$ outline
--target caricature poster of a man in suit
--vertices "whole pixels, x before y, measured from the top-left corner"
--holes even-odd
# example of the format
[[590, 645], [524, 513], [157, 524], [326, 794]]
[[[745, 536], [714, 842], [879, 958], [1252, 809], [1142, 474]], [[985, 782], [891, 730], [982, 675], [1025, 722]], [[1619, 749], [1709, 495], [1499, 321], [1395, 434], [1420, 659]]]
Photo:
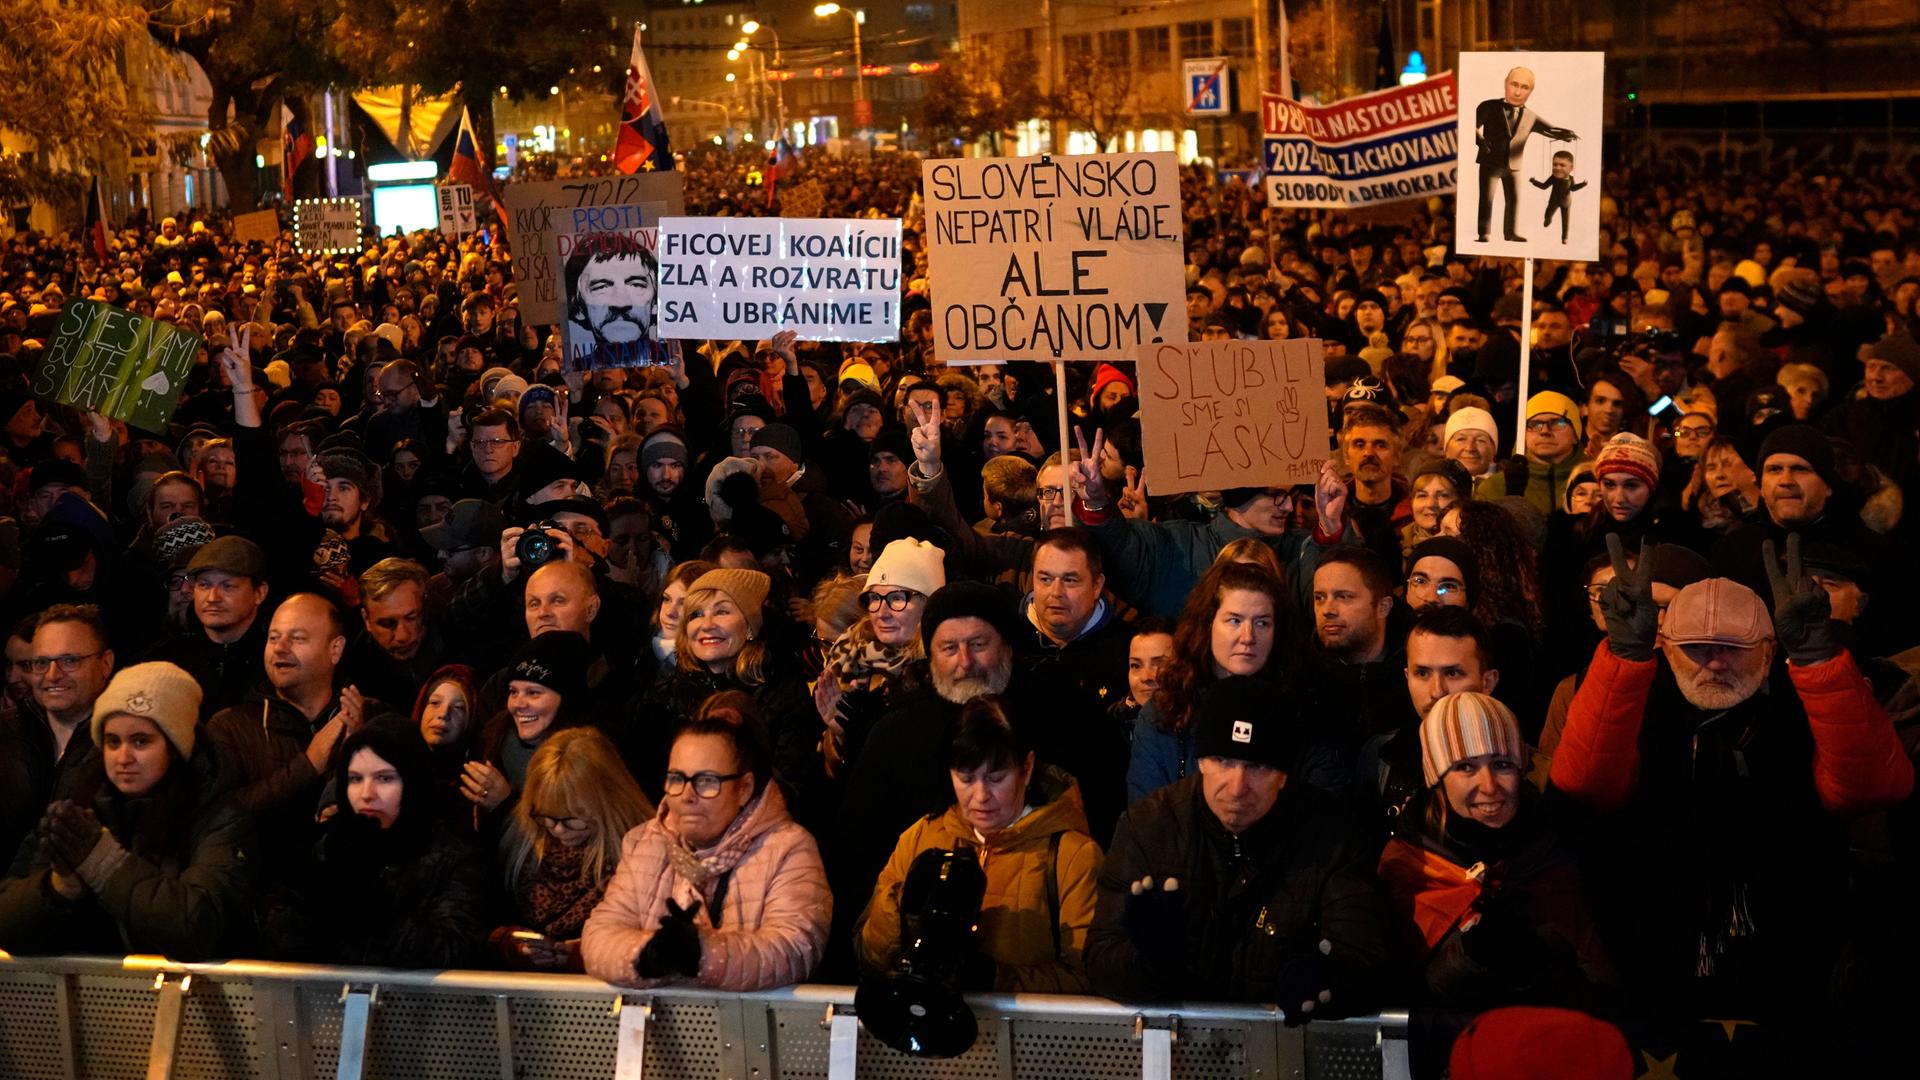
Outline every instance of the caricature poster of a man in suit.
[[1536, 133], [1548, 139], [1571, 140], [1579, 137], [1571, 130], [1553, 125], [1526, 105], [1535, 90], [1536, 76], [1530, 68], [1516, 66], [1505, 77], [1503, 98], [1480, 101], [1475, 113], [1476, 164], [1478, 168], [1477, 240], [1486, 243], [1491, 221], [1494, 188], [1497, 183], [1503, 197], [1503, 239], [1513, 242], [1526, 242], [1517, 232], [1518, 191], [1516, 178], [1522, 166], [1522, 157], [1528, 138]]

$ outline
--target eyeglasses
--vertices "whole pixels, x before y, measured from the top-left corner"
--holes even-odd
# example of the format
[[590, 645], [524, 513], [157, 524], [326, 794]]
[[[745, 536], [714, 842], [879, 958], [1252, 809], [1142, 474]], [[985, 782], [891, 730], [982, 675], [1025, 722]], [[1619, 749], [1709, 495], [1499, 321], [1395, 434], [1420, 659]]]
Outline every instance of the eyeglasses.
[[506, 438], [498, 438], [494, 439], [472, 439], [470, 444], [474, 449], [489, 451], [505, 446], [514, 441]]
[[1410, 589], [1425, 589], [1431, 587], [1435, 596], [1443, 598], [1464, 589], [1464, 583], [1451, 579], [1432, 579], [1424, 574], [1414, 574], [1408, 578], [1407, 584]]
[[1541, 419], [1529, 420], [1526, 424], [1526, 430], [1530, 433], [1546, 434], [1561, 428], [1571, 427], [1570, 421], [1562, 416]]
[[392, 389], [376, 386], [372, 390], [371, 397], [376, 401], [391, 400], [402, 395], [415, 384], [411, 379], [407, 383]]
[[53, 666], [57, 666], [63, 672], [70, 673], [77, 670], [82, 661], [93, 659], [104, 654], [104, 650], [84, 654], [65, 654], [48, 657], [31, 657], [26, 662], [34, 674], [44, 674]]
[[884, 594], [870, 591], [861, 594], [862, 603], [869, 612], [877, 612], [883, 605], [895, 612], [903, 611], [922, 594], [909, 590], [903, 589]]
[[1714, 434], [1715, 428], [1711, 425], [1684, 425], [1675, 428], [1674, 433], [1676, 437], [1689, 438], [1707, 438]]
[[1038, 501], [1047, 502], [1057, 502], [1061, 500], [1064, 493], [1064, 488], [1057, 486], [1038, 488], [1036, 492]]
[[663, 789], [666, 796], [678, 796], [684, 793], [690, 784], [699, 798], [708, 799], [717, 797], [725, 783], [740, 779], [745, 773], [718, 774], [711, 772], [701, 772], [690, 777], [678, 771], [671, 771], [666, 774]]
[[532, 821], [541, 827], [550, 829], [560, 827], [572, 831], [581, 831], [587, 829], [591, 823], [586, 819], [578, 817], [557, 817], [535, 813], [529, 815]]

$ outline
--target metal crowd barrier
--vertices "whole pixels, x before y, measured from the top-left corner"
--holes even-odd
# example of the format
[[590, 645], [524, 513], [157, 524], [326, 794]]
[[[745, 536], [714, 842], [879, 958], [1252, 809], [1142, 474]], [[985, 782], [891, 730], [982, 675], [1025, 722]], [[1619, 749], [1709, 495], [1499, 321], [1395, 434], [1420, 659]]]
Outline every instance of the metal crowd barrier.
[[973, 1049], [952, 1060], [913, 1058], [888, 1048], [857, 1026], [851, 987], [806, 985], [755, 995], [689, 990], [623, 991], [588, 977], [465, 971], [427, 972], [248, 962], [181, 964], [158, 958], [11, 958], [0, 952], [0, 1076], [12, 1080], [237, 1080], [475, 1080], [854, 1080], [858, 1078], [1109, 1080], [1402, 1080], [1408, 1075], [1404, 1013], [1286, 1028], [1272, 1008], [1199, 1004], [1137, 1008], [1098, 998], [1034, 995], [986, 995], [969, 998], [981, 1028]]

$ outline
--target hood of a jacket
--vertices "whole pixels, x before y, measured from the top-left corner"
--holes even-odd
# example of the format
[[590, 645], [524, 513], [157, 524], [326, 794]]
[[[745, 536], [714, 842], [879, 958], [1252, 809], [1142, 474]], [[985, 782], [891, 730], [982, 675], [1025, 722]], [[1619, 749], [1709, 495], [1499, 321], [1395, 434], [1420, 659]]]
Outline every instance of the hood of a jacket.
[[1056, 833], [1076, 832], [1084, 834], [1090, 832], [1078, 783], [1072, 776], [1055, 766], [1040, 764], [1029, 786], [1029, 797], [1041, 799], [1024, 817], [987, 839], [984, 845], [980, 844], [970, 823], [956, 803], [945, 811], [941, 824], [950, 835], [972, 846], [982, 846], [989, 852], [1008, 850], [1051, 837]]

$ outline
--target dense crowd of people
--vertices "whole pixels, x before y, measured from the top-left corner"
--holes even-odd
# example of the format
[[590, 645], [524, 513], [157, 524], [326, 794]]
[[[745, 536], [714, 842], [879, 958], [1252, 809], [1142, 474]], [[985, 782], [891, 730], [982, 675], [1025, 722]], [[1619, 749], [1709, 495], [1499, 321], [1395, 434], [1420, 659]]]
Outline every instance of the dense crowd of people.
[[[102, 264], [81, 235], [14, 235], [0, 247], [0, 599], [8, 630], [0, 736], [0, 947], [16, 952], [103, 952], [585, 972], [614, 983], [744, 990], [883, 974], [910, 962], [934, 856], [972, 850], [987, 881], [963, 988], [1278, 1003], [1290, 1023], [1410, 1004], [1463, 1015], [1515, 1003], [1678, 1018], [1892, 1016], [1915, 1002], [1913, 751], [1920, 740], [1920, 637], [1910, 572], [1920, 521], [1920, 343], [1920, 191], [1895, 177], [1607, 178], [1601, 261], [1544, 265], [1529, 297], [1513, 264], [1453, 252], [1450, 202], [1415, 206], [1397, 226], [1266, 206], [1240, 180], [1184, 173], [1191, 337], [1323, 340], [1334, 445], [1318, 483], [1166, 496], [1147, 483], [1131, 363], [1070, 365], [1068, 446], [1047, 365], [944, 366], [933, 336], [913, 159], [812, 162], [831, 208], [906, 216], [899, 342], [691, 341], [662, 366], [568, 371], [557, 331], [521, 318], [506, 245], [416, 233], [326, 257], [231, 239], [218, 219], [117, 232]], [[97, 298], [202, 335], [202, 352], [168, 431], [144, 431], [28, 393], [64, 303]], [[759, 214], [775, 204], [723, 162], [688, 171], [690, 209]], [[1519, 331], [1532, 309], [1525, 406]]]

